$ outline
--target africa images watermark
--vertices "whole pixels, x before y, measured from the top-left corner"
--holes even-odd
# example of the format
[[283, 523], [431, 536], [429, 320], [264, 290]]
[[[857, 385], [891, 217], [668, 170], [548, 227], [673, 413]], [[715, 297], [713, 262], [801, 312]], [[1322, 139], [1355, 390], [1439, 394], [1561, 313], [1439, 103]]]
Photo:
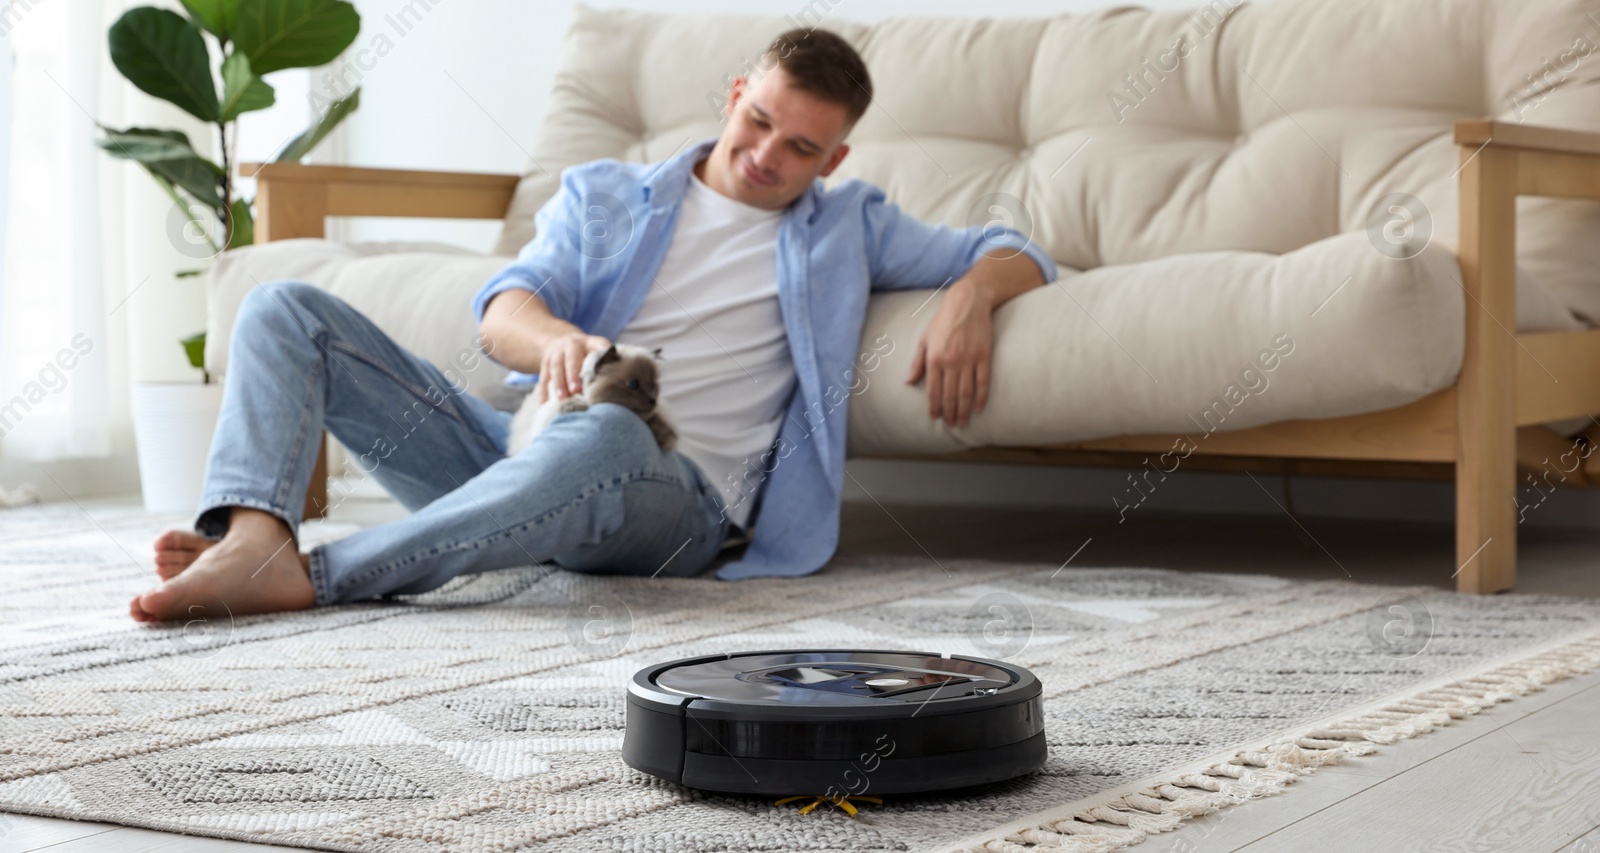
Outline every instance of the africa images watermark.
[[349, 448], [352, 462], [359, 473], [356, 477], [345, 476], [329, 478], [329, 501], [317, 508], [324, 513], [340, 505], [354, 493], [357, 484], [375, 473], [389, 456], [453, 395], [458, 396], [467, 392], [471, 384], [466, 372], [475, 369], [482, 359], [492, 354], [495, 345], [478, 334], [473, 346], [463, 349], [441, 369], [449, 386], [448, 390], [439, 387], [438, 383], [432, 383], [423, 391], [423, 399], [413, 401], [397, 419], [392, 413], [386, 418], [400, 430], [398, 440], [386, 431], [373, 440], [369, 449], [358, 454], [354, 448]]
[[10, 33], [19, 25], [28, 12], [43, 4], [44, 0], [9, 0], [9, 2], [0, 3], [0, 38], [9, 37]]
[[[884, 358], [894, 351], [895, 343], [885, 332], [876, 337], [872, 352], [862, 352], [858, 357], [859, 367], [845, 368], [842, 378], [845, 384], [830, 383], [819, 399], [804, 411], [805, 424], [794, 423], [807, 429], [799, 438], [806, 440], [850, 398], [864, 392], [871, 385], [867, 375], [881, 367]], [[780, 434], [774, 445], [754, 460], [747, 456], [741, 465], [741, 470], [730, 471], [725, 479], [738, 498], [729, 502], [719, 493], [713, 497], [723, 518], [757, 494], [762, 484], [775, 471], [782, 460], [788, 458], [798, 446], [797, 442]]]
[[20, 392], [0, 406], [0, 439], [7, 435], [52, 394], [58, 394], [68, 387], [68, 375], [79, 363], [80, 359], [92, 352], [95, 343], [86, 333], [80, 332], [70, 339], [71, 348], [64, 347], [38, 371], [35, 377], [23, 385]]
[[[1572, 440], [1572, 446], [1558, 457], [1555, 464], [1547, 455], [1541, 462], [1538, 476], [1533, 472], [1526, 473], [1525, 478], [1533, 493], [1538, 496], [1536, 501], [1526, 502], [1513, 494], [1513, 502], [1518, 512], [1518, 525], [1526, 520], [1527, 514], [1543, 505], [1559, 484], [1566, 482], [1568, 475], [1578, 470], [1595, 450], [1595, 445], [1587, 437], [1579, 436]], [[1540, 480], [1548, 487], [1548, 492], [1540, 488]], [[1557, 477], [1552, 483], [1551, 475]], [[1570, 461], [1570, 467], [1565, 464]]]
[[321, 117], [337, 102], [351, 95], [380, 62], [398, 47], [399, 41], [413, 32], [427, 14], [440, 6], [445, 0], [412, 0], [382, 18], [389, 29], [380, 29], [373, 33], [364, 47], [348, 49], [336, 66], [325, 72], [320, 79], [320, 85], [311, 87], [308, 96], [314, 115]]
[[[1571, 47], [1551, 57], [1541, 57], [1542, 65], [1538, 71], [1524, 75], [1526, 86], [1511, 93], [1510, 100], [1519, 122], [1525, 120], [1528, 111], [1540, 105], [1554, 88], [1566, 81], [1597, 48], [1595, 40], [1580, 32], [1575, 37]], [[1600, 38], [1600, 16], [1591, 12], [1583, 19], [1594, 28], [1596, 38]]]
[[[1224, 390], [1196, 420], [1192, 415], [1191, 419], [1201, 430], [1200, 442], [1223, 426], [1224, 422], [1250, 399], [1265, 393], [1271, 385], [1269, 374], [1281, 366], [1282, 360], [1294, 352], [1296, 344], [1287, 333], [1281, 333], [1272, 339], [1272, 346], [1262, 350], [1240, 371], [1238, 381], [1230, 381]], [[1129, 485], [1125, 492], [1133, 492], [1139, 497], [1125, 504], [1119, 496], [1113, 496], [1113, 503], [1119, 514], [1119, 524], [1125, 521], [1128, 512], [1142, 505], [1159, 484], [1199, 447], [1200, 443], [1184, 433], [1174, 439], [1172, 449], [1159, 455], [1154, 463], [1148, 456], [1141, 463], [1145, 469], [1139, 478], [1131, 473], [1127, 475]], [[1150, 476], [1153, 472], [1161, 478], [1152, 482]], [[1164, 466], [1169, 459], [1173, 463], [1170, 468]]]
[[875, 738], [871, 748], [860, 753], [841, 774], [839, 785], [832, 785], [821, 795], [823, 799], [837, 803], [850, 797], [858, 797], [866, 795], [871, 787], [871, 774], [881, 767], [882, 760], [893, 755], [897, 748], [897, 743], [887, 732]]
[[1123, 90], [1108, 90], [1107, 95], [1108, 104], [1119, 123], [1126, 121], [1127, 112], [1140, 106], [1169, 75], [1175, 74], [1200, 44], [1218, 30], [1226, 19], [1242, 4], [1244, 0], [1214, 0], [1186, 15], [1184, 22], [1194, 28], [1195, 36], [1180, 30], [1171, 47], [1157, 54], [1155, 59], [1145, 55], [1138, 71], [1124, 74], [1121, 80], [1125, 85]]

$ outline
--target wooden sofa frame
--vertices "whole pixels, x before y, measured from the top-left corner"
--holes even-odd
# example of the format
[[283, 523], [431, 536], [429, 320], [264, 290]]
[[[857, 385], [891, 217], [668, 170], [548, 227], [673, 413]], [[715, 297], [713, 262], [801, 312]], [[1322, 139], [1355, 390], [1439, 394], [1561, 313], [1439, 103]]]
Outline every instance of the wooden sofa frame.
[[[1509, 589], [1515, 582], [1517, 529], [1521, 514], [1515, 498], [1519, 468], [1549, 484], [1585, 486], [1600, 481], [1600, 454], [1589, 453], [1600, 438], [1600, 421], [1575, 442], [1537, 424], [1600, 413], [1600, 330], [1515, 334], [1515, 208], [1518, 195], [1600, 199], [1600, 135], [1486, 120], [1458, 121], [1453, 131], [1459, 154], [1460, 236], [1458, 254], [1466, 296], [1464, 357], [1457, 384], [1404, 406], [1350, 417], [1284, 421], [1249, 429], [1213, 433], [1183, 464], [1192, 469], [1456, 480], [1456, 581], [1461, 592], [1488, 593]], [[504, 219], [519, 179], [518, 175], [414, 171], [276, 163], [244, 165], [242, 172], [258, 180], [256, 240], [323, 237], [326, 216], [364, 216]], [[894, 456], [889, 458], [1135, 468], [1174, 446], [1175, 435], [1131, 435], [1039, 447], [990, 447], [937, 456]], [[327, 505], [326, 434], [305, 508], [306, 518], [321, 517]]]

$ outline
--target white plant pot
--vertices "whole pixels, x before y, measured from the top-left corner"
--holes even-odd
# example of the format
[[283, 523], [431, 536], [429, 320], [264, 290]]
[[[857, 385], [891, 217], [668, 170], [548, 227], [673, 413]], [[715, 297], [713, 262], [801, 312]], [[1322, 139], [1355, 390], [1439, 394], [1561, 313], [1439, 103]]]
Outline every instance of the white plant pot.
[[143, 500], [146, 511], [173, 514], [192, 514], [198, 508], [206, 463], [223, 396], [223, 384], [136, 382], [131, 384], [131, 400]]

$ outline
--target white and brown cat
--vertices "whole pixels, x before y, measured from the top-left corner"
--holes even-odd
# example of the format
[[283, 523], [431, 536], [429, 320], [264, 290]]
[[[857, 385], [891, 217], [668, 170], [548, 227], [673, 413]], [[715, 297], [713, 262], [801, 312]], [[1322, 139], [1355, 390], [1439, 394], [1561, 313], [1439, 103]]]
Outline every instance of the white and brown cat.
[[663, 407], [658, 403], [659, 371], [656, 363], [661, 350], [648, 350], [641, 347], [620, 344], [588, 353], [581, 370], [582, 393], [558, 399], [553, 393], [542, 404], [538, 402], [540, 389], [545, 383], [543, 376], [532, 393], [524, 399], [511, 424], [507, 455], [515, 455], [525, 449], [553, 419], [562, 413], [585, 410], [595, 403], [608, 402], [621, 405], [638, 415], [648, 426], [663, 452], [675, 448], [677, 434]]

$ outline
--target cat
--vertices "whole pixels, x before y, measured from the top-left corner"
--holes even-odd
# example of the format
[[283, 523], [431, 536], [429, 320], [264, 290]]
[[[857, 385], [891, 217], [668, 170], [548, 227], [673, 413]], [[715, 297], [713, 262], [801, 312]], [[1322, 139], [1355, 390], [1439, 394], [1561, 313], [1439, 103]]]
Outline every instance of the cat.
[[658, 400], [659, 376], [656, 360], [660, 358], [660, 349], [650, 350], [635, 346], [621, 344], [588, 353], [581, 369], [582, 393], [558, 399], [552, 392], [544, 403], [538, 403], [539, 388], [546, 383], [542, 376], [538, 385], [523, 401], [513, 419], [506, 455], [513, 456], [525, 449], [554, 418], [563, 413], [586, 410], [593, 404], [604, 402], [616, 403], [634, 412], [647, 424], [663, 452], [674, 450], [677, 438], [676, 430]]

